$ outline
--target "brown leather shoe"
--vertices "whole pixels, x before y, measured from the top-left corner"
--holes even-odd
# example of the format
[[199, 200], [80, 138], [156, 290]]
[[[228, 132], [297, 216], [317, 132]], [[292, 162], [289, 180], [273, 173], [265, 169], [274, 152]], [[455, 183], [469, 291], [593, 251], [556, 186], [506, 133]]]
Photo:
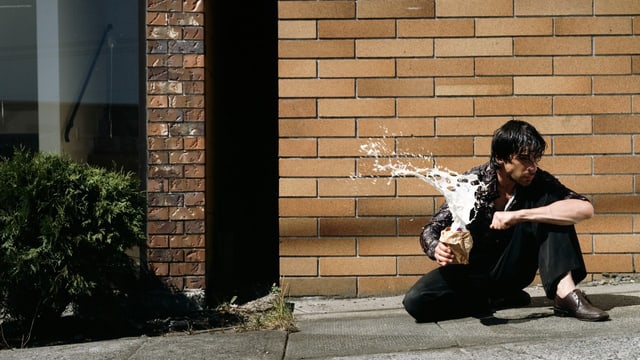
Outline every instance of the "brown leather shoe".
[[610, 317], [606, 312], [592, 305], [582, 290], [575, 289], [565, 297], [561, 298], [556, 295], [554, 302], [554, 313], [556, 316], [567, 317], [574, 317], [580, 320], [589, 321], [601, 321], [606, 320]]

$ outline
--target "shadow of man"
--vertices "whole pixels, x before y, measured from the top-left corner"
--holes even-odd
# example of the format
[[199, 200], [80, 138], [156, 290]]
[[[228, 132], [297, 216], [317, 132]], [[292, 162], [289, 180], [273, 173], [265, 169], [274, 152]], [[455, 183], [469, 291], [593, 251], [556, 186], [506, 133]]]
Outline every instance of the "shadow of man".
[[[640, 297], [636, 296], [613, 294], [594, 294], [589, 296], [589, 300], [605, 311], [608, 311], [617, 307], [640, 305]], [[514, 318], [498, 317], [493, 314], [489, 316], [478, 318], [483, 325], [488, 326], [522, 323], [542, 318], [554, 316], [552, 311], [547, 312], [534, 312], [521, 317]], [[547, 307], [551, 308], [553, 305], [553, 301], [545, 297], [531, 297], [531, 304], [524, 308], [540, 308]]]

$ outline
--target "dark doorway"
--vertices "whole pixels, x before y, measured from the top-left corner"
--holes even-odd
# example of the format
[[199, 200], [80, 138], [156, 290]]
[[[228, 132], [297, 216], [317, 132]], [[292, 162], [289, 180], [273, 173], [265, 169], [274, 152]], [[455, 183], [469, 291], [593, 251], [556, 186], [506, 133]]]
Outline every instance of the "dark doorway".
[[278, 201], [278, 137], [277, 46], [277, 1], [240, 2], [215, 0], [206, 3], [207, 115], [207, 163], [208, 167], [207, 200], [207, 288], [210, 302], [228, 301], [232, 296], [237, 296], [239, 303], [265, 295], [279, 278]]

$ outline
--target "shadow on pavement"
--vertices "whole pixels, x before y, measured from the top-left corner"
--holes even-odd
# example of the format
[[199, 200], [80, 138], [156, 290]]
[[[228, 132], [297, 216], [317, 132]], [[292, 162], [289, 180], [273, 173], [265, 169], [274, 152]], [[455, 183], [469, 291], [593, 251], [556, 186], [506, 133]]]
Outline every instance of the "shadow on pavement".
[[[594, 294], [587, 297], [595, 306], [607, 311], [617, 307], [640, 305], [640, 298], [636, 296], [621, 295], [615, 294]], [[522, 323], [543, 318], [554, 316], [552, 311], [541, 313], [532, 313], [520, 318], [501, 318], [494, 315], [484, 317], [479, 319], [482, 324], [488, 326]], [[536, 308], [543, 307], [547, 307], [551, 308], [553, 305], [553, 301], [545, 297], [532, 297], [531, 303], [528, 307]]]

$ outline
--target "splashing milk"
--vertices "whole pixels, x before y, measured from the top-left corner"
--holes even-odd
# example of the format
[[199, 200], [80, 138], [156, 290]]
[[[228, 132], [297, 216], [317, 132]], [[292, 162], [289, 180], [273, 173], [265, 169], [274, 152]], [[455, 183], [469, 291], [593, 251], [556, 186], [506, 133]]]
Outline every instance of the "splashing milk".
[[[385, 171], [390, 171], [392, 177], [402, 177], [413, 176], [422, 180], [436, 188], [445, 198], [448, 204], [453, 218], [452, 229], [465, 231], [467, 226], [473, 219], [472, 214], [478, 213], [474, 210], [476, 202], [475, 194], [478, 188], [483, 185], [475, 174], [462, 174], [446, 169], [441, 169], [435, 166], [431, 168], [420, 168], [413, 165], [409, 162], [404, 162], [396, 154], [392, 153], [392, 157], [386, 157], [387, 163], [382, 163], [381, 153], [388, 153], [385, 148], [384, 144], [374, 142], [370, 142], [361, 146], [361, 151], [375, 158], [374, 167], [374, 171], [380, 172]], [[426, 158], [422, 156], [411, 156], [413, 157]]]

